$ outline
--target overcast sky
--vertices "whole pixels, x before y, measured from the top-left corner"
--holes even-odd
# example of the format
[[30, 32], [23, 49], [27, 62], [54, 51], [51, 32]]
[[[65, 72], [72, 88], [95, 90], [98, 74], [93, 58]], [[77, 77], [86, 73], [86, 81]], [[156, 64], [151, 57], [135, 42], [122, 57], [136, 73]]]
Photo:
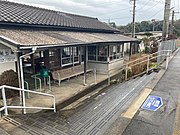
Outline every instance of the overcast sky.
[[[118, 25], [124, 25], [131, 22], [132, 20], [132, 4], [128, 1], [130, 0], [8, 0], [10, 1], [22, 3], [26, 3], [31, 5], [50, 9], [66, 12], [70, 13], [83, 15], [95, 17], [104, 22], [108, 22], [109, 18], [111, 22], [115, 22]], [[137, 0], [136, 11], [136, 21], [149, 20], [155, 19], [157, 20], [161, 20], [163, 19], [164, 5], [164, 1], [166, 0]], [[180, 0], [172, 0], [172, 2], [171, 7], [175, 7], [174, 10], [176, 11], [180, 11]], [[180, 14], [176, 14], [175, 19], [180, 19]]]

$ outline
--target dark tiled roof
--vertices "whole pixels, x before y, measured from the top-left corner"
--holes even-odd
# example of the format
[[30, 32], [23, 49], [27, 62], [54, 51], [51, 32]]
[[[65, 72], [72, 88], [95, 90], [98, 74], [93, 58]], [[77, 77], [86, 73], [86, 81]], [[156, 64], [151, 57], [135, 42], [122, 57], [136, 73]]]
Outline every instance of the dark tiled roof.
[[88, 30], [102, 31], [116, 32], [117, 30], [101, 22], [97, 19], [96, 18], [88, 17], [77, 15], [50, 10], [36, 7], [26, 5], [12, 2], [4, 1], [2, 1], [0, 0], [0, 24], [5, 23], [5, 24], [9, 23], [16, 24], [27, 24], [32, 26], [36, 25], [37, 26], [53, 26], [61, 28], [79, 29]]

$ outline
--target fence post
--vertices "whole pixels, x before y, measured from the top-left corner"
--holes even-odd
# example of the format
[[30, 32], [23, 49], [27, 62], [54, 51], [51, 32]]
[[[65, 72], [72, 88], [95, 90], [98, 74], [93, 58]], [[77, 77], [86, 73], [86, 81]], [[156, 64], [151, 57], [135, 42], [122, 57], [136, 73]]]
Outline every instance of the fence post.
[[53, 102], [54, 112], [56, 112], [56, 101], [54, 96], [53, 99], [54, 104]]
[[51, 80], [49, 75], [48, 79], [49, 83], [49, 89], [51, 92]]
[[[26, 85], [26, 89], [29, 90], [29, 85], [27, 81], [24, 81], [24, 82]], [[31, 97], [29, 96], [29, 92], [27, 92], [27, 98]]]
[[110, 85], [110, 74], [108, 69], [108, 85]]
[[40, 88], [40, 92], [42, 92], [42, 82], [40, 78], [39, 77]]
[[168, 69], [169, 59], [169, 50], [166, 57], [166, 71]]
[[61, 80], [60, 75], [60, 73], [56, 73], [58, 74], [58, 84], [60, 88], [60, 82], [61, 84], [60, 78]]
[[125, 71], [125, 80], [127, 80], [128, 76], [128, 64], [126, 64]]
[[26, 107], [25, 109], [26, 105], [25, 99], [25, 95], [24, 88], [22, 92], [23, 104], [23, 113], [26, 114]]
[[36, 75], [34, 79], [35, 79], [35, 90], [37, 90], [37, 84]]
[[96, 72], [96, 68], [94, 68], [94, 74], [95, 84], [97, 84], [97, 79]]
[[3, 104], [5, 108], [5, 116], [7, 116], [8, 115], [7, 104], [5, 92], [5, 88], [3, 86], [2, 91], [3, 103]]
[[147, 61], [148, 59], [147, 64], [147, 73], [148, 75], [149, 67], [149, 61], [150, 55], [148, 55], [148, 57]]

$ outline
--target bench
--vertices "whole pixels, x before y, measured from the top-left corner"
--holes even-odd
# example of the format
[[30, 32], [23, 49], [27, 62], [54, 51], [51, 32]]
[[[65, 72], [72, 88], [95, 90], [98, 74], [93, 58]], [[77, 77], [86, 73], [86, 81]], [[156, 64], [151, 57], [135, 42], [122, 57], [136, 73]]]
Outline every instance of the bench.
[[[84, 73], [84, 65], [77, 65], [79, 66], [75, 66], [70, 68], [58, 70], [52, 72], [52, 75], [53, 79], [58, 81], [59, 87], [61, 82], [63, 80], [69, 79], [76, 76], [80, 75]], [[93, 69], [87, 69], [86, 72], [94, 71], [93, 70]]]

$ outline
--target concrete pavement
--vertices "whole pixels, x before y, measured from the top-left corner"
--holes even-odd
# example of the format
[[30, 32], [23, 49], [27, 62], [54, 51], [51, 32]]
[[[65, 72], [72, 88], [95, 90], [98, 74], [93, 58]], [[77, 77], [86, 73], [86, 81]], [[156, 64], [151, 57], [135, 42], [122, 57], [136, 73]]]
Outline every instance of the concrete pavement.
[[[105, 135], [106, 131], [125, 109], [126, 110], [131, 103], [139, 94], [147, 83], [152, 80], [156, 73], [153, 73], [149, 75], [145, 75], [142, 77], [138, 77], [129, 81], [125, 82], [121, 84], [117, 84], [108, 88], [102, 93], [100, 93], [96, 96], [92, 98], [89, 102], [82, 105], [75, 109], [65, 110], [60, 110], [56, 113], [50, 112], [45, 113], [41, 112], [33, 114], [27, 114], [23, 116], [21, 114], [9, 116], [7, 120], [12, 122], [8, 123], [5, 118], [5, 121], [0, 122], [0, 128], [4, 129], [8, 133], [14, 135], [19, 135], [20, 133], [29, 135], [30, 134], [38, 135], [42, 134], [67, 135], [96, 135], [94, 134]], [[8, 124], [15, 123], [13, 126]], [[13, 128], [7, 128], [11, 126]]]
[[179, 135], [180, 133], [180, 81], [180, 51], [177, 52], [177, 53], [171, 61], [169, 65], [168, 69], [160, 80], [155, 87], [151, 93], [151, 95], [159, 96], [162, 97], [164, 105], [161, 108], [154, 112], [155, 111], [151, 111], [145, 110], [140, 108], [137, 112], [132, 120], [131, 119], [129, 124], [125, 129], [125, 131], [121, 134], [124, 135], [153, 135], [151, 134], [158, 135]]

